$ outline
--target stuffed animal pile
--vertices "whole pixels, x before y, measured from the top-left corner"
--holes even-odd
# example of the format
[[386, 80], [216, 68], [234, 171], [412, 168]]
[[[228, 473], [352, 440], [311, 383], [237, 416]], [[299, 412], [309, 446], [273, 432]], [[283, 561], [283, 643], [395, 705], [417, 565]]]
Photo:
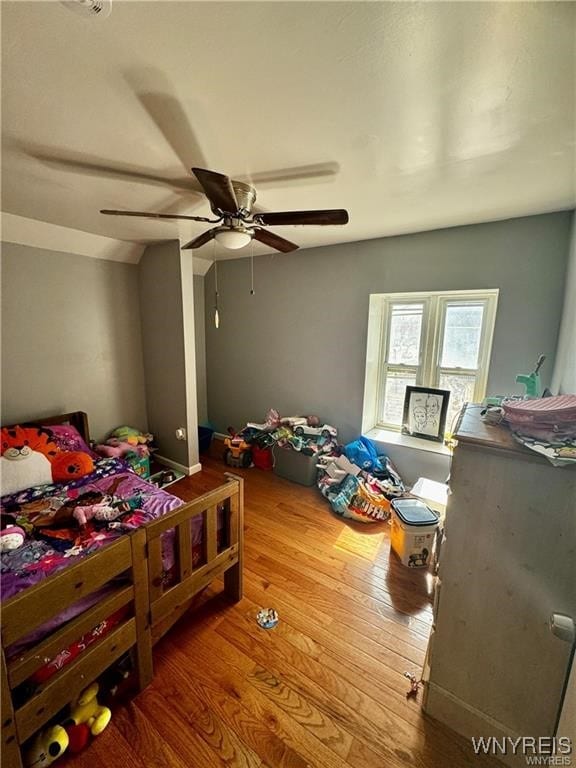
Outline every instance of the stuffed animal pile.
[[107, 458], [124, 458], [130, 454], [134, 454], [139, 457], [146, 457], [150, 455], [150, 447], [154, 437], [149, 433], [143, 433], [135, 428], [127, 426], [121, 426], [112, 431], [109, 436], [103, 444], [98, 444], [95, 448], [96, 452], [100, 455]]
[[70, 706], [70, 712], [68, 718], [61, 724], [51, 725], [37, 733], [25, 751], [23, 757], [23, 763], [26, 768], [47, 768], [67, 750], [73, 753], [81, 752], [93, 737], [97, 736], [104, 731], [111, 719], [111, 710], [107, 707], [100, 705], [97, 698], [99, 687], [98, 683], [94, 682], [84, 690], [80, 694]]

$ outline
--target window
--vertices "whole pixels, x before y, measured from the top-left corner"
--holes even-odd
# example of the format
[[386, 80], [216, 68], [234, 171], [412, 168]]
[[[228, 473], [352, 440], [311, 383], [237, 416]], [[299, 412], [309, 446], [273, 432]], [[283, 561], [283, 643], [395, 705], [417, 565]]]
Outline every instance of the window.
[[439, 293], [375, 294], [370, 297], [363, 432], [375, 426], [397, 430], [401, 427], [405, 389], [409, 385], [425, 386], [450, 390], [451, 394], [446, 425], [449, 429], [464, 402], [480, 402], [485, 395], [488, 370], [498, 295], [498, 290], [477, 291], [456, 291]]

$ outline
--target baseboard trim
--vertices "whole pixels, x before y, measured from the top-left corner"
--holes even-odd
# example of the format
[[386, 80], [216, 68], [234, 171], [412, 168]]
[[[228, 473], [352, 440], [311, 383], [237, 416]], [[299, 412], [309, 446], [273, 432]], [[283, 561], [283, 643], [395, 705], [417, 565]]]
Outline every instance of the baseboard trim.
[[197, 463], [189, 467], [157, 454], [153, 455], [155, 460], [164, 465], [181, 472], [188, 476], [195, 474], [201, 471], [202, 467], [201, 463]]
[[[520, 736], [506, 728], [503, 724], [481, 711], [469, 705], [448, 691], [428, 681], [425, 702], [425, 711], [428, 716], [441, 722], [467, 739], [492, 736], [500, 740], [507, 738], [516, 739]], [[527, 766], [525, 756], [519, 754], [515, 755], [511, 754], [503, 755], [498, 754], [496, 758], [506, 765], [516, 768]]]
[[231, 435], [222, 433], [216, 432], [214, 432], [214, 437], [220, 440], [223, 440], [230, 437], [230, 436]]

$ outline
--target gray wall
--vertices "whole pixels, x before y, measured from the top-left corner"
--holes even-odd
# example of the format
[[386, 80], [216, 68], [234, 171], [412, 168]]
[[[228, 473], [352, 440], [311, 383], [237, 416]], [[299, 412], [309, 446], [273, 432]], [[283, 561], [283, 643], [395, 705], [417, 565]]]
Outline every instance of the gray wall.
[[7, 424], [26, 419], [74, 410], [84, 410], [88, 413], [92, 436], [100, 440], [108, 431], [123, 423], [147, 430], [138, 292], [137, 266], [8, 243], [2, 243], [2, 294], [1, 324], [2, 328], [2, 423]]
[[[386, 292], [501, 288], [488, 386], [490, 393], [520, 391], [514, 383], [516, 373], [530, 370], [540, 352], [549, 355], [542, 373], [545, 384], [549, 383], [557, 342], [570, 233], [571, 211], [320, 248], [283, 255], [268, 255], [255, 258], [256, 295], [249, 295], [250, 268], [248, 259], [219, 262], [220, 329], [216, 330], [206, 311], [207, 375], [209, 416], [218, 431], [224, 431], [229, 424], [240, 428], [247, 420], [262, 420], [269, 407], [276, 407], [282, 414], [315, 413], [340, 428], [344, 442], [358, 435], [361, 428], [369, 293]], [[213, 295], [213, 268], [205, 278], [206, 296]]]
[[554, 393], [569, 393], [576, 394], [576, 212], [573, 216], [569, 261], [566, 272], [564, 302], [560, 335], [552, 385]]
[[198, 423], [204, 425], [208, 422], [208, 412], [206, 382], [206, 351], [205, 326], [204, 276], [194, 275], [194, 313], [195, 335], [196, 363], [196, 382], [198, 414]]
[[[194, 307], [192, 261], [191, 255], [181, 255], [178, 240], [147, 246], [139, 264], [140, 305], [144, 346], [144, 369], [146, 385], [146, 399], [149, 428], [157, 439], [160, 455], [187, 467], [194, 465], [198, 460], [194, 333]], [[177, 440], [175, 434], [177, 428], [187, 429], [187, 440]]]

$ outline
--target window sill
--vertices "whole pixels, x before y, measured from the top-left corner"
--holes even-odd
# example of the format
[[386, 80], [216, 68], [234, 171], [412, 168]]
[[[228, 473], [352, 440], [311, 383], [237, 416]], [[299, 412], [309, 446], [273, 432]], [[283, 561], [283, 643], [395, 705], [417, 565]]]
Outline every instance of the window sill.
[[429, 452], [447, 456], [451, 456], [451, 449], [442, 443], [414, 437], [391, 430], [387, 430], [382, 428], [374, 427], [366, 432], [365, 436], [372, 440], [392, 445], [396, 445], [411, 449]]

